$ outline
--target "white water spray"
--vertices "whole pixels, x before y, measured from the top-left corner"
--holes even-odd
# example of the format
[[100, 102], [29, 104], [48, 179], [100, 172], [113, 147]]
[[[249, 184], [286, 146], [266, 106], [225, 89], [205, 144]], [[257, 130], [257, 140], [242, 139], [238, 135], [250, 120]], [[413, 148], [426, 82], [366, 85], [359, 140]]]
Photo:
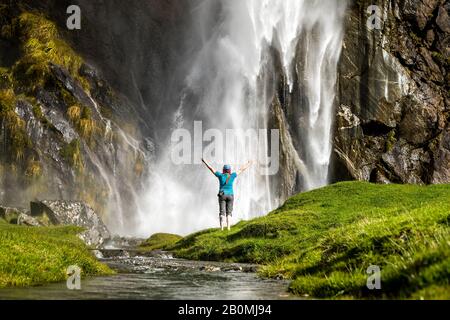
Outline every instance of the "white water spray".
[[[293, 89], [297, 82], [306, 103], [293, 107], [303, 109], [306, 118], [300, 121], [303, 125], [299, 139], [304, 149], [294, 151], [300, 173], [304, 176], [305, 190], [328, 184], [328, 174], [331, 151], [331, 132], [335, 94], [336, 68], [340, 53], [343, 34], [343, 18], [347, 1], [324, 0], [225, 0], [221, 1], [204, 1], [196, 8], [197, 16], [195, 30], [202, 39], [202, 46], [193, 62], [191, 70], [187, 78], [184, 96], [173, 118], [173, 129], [184, 128], [193, 131], [193, 121], [203, 121], [204, 129], [214, 128], [223, 132], [227, 129], [267, 129], [272, 100], [262, 88], [266, 88], [261, 72], [270, 55], [269, 49], [272, 45], [280, 54], [283, 72], [287, 80], [288, 95]], [[182, 234], [217, 225], [218, 208], [216, 195], [218, 187], [217, 179], [201, 165], [175, 166], [170, 159], [170, 148], [168, 142], [151, 170], [148, 189], [143, 199], [142, 225], [138, 233], [145, 236], [157, 232], [170, 232]], [[246, 219], [265, 214], [279, 205], [279, 199], [275, 198], [268, 178], [254, 168], [237, 179], [234, 220]], [[268, 141], [251, 141], [252, 149], [245, 148], [245, 136], [238, 136], [238, 154], [226, 160], [236, 169], [248, 160], [265, 161], [269, 154]], [[223, 163], [215, 163], [215, 168], [220, 170]], [[264, 150], [261, 155], [255, 150]], [[298, 61], [302, 63], [298, 71]], [[201, 159], [193, 159], [196, 164]]]

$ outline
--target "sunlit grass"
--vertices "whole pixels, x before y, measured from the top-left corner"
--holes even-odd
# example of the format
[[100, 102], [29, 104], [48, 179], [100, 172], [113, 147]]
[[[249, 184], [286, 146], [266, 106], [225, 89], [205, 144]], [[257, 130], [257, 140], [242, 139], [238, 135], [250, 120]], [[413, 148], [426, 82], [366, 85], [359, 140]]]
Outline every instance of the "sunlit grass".
[[89, 88], [86, 80], [79, 76], [78, 72], [83, 62], [82, 58], [74, 52], [72, 48], [61, 37], [55, 24], [41, 15], [30, 12], [23, 12], [18, 18], [18, 24], [19, 34], [22, 44], [23, 56], [14, 67], [14, 73], [17, 78], [21, 79], [30, 84], [33, 88], [44, 85], [50, 73], [50, 63], [64, 67], [75, 78], [80, 81], [85, 90]]
[[26, 286], [43, 284], [49, 282], [64, 281], [67, 277], [66, 272], [68, 267], [72, 265], [78, 265], [82, 270], [82, 276], [88, 276], [104, 274], [110, 274], [113, 272], [105, 265], [100, 263], [96, 259], [88, 250], [84, 244], [76, 235], [82, 229], [75, 227], [42, 227], [36, 228], [11, 225], [4, 222], [0, 219], [0, 287], [13, 286]]
[[145, 251], [149, 251], [161, 249], [169, 245], [171, 245], [175, 243], [182, 238], [183, 237], [181, 237], [177, 235], [161, 233], [160, 233], [152, 235], [149, 239], [148, 239], [141, 244], [139, 248], [141, 250]]
[[[293, 280], [289, 289], [296, 294], [330, 298], [341, 297], [384, 298], [450, 298], [450, 217], [450, 185], [427, 186], [395, 185], [376, 185], [358, 182], [345, 182], [295, 196], [279, 209], [267, 216], [238, 224], [228, 233], [212, 229], [186, 237], [170, 248], [180, 257], [192, 259], [249, 262], [263, 264], [261, 274], [268, 277], [281, 277]], [[372, 265], [378, 265], [382, 271], [382, 290], [367, 290], [367, 268]], [[438, 288], [434, 295], [431, 288]]]

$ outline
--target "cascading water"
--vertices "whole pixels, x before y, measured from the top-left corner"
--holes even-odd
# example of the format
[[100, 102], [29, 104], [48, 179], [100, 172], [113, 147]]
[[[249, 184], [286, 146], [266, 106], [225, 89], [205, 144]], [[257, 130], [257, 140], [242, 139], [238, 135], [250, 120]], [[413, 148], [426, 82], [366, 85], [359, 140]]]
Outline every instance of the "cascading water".
[[[297, 168], [303, 177], [303, 191], [328, 184], [328, 170], [331, 153], [331, 137], [337, 63], [340, 55], [343, 33], [343, 18], [347, 1], [325, 0], [225, 0], [220, 1], [201, 1], [194, 9], [195, 20], [193, 30], [201, 40], [201, 48], [194, 57], [190, 71], [186, 78], [183, 96], [173, 116], [172, 126], [162, 141], [158, 159], [151, 168], [148, 190], [142, 198], [141, 227], [138, 233], [146, 236], [155, 232], [169, 232], [184, 234], [217, 224], [217, 179], [201, 165], [202, 148], [212, 144], [218, 147], [217, 140], [198, 144], [198, 135], [208, 129], [225, 134], [227, 129], [267, 129], [270, 116], [270, 109], [273, 99], [265, 88], [272, 86], [267, 78], [261, 75], [274, 47], [280, 54], [283, 76], [286, 80], [286, 89], [288, 96], [296, 87], [300, 88], [303, 102], [293, 107], [303, 110], [301, 119], [295, 119], [294, 123], [301, 123], [298, 140], [302, 150], [294, 150]], [[276, 207], [282, 199], [278, 199], [269, 177], [255, 167], [237, 179], [234, 220], [246, 219], [265, 214]], [[247, 136], [241, 132], [236, 135], [236, 152], [225, 155], [224, 161], [233, 165], [235, 169], [250, 159], [264, 164], [273, 153], [270, 133], [262, 139]], [[175, 165], [171, 159], [170, 132], [183, 128], [191, 132], [193, 147], [192, 165]], [[212, 163], [219, 171], [224, 163]]]

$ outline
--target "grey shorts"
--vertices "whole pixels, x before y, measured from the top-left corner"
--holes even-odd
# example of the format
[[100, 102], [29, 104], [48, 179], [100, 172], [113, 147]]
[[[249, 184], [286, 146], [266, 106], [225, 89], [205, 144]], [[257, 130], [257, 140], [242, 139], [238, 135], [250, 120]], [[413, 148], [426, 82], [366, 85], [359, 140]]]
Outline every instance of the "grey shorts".
[[219, 196], [219, 200], [220, 216], [225, 216], [225, 214], [228, 216], [232, 216], [234, 199], [234, 196], [230, 195], [222, 195], [224, 196]]

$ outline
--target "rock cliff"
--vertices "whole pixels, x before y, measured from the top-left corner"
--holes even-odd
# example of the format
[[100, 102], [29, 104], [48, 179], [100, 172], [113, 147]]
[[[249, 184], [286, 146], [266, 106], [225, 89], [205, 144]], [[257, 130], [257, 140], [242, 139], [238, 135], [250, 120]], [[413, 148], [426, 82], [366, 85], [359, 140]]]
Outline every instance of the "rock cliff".
[[346, 17], [346, 33], [339, 70], [335, 139], [334, 143], [336, 160], [335, 165], [335, 177], [350, 175], [353, 179], [384, 183], [388, 182], [422, 184], [450, 182], [450, 108], [449, 89], [450, 37], [449, 2], [437, 0], [401, 0], [399, 1], [379, 1], [382, 22], [381, 29], [371, 29], [366, 26], [372, 13], [367, 11], [371, 1], [354, 1]]
[[87, 202], [101, 214], [108, 212], [107, 219], [114, 231], [120, 231], [134, 224], [133, 216], [124, 212], [136, 211], [136, 198], [152, 148], [151, 143], [142, 136], [138, 124], [139, 118], [133, 111], [133, 105], [126, 97], [112, 88], [95, 67], [91, 66], [71, 45], [62, 28], [48, 18], [48, 12], [38, 6], [47, 3], [42, 1], [34, 9], [31, 2], [0, 1], [0, 8], [0, 203], [15, 206], [23, 206], [33, 199], [52, 199], [81, 200]]

